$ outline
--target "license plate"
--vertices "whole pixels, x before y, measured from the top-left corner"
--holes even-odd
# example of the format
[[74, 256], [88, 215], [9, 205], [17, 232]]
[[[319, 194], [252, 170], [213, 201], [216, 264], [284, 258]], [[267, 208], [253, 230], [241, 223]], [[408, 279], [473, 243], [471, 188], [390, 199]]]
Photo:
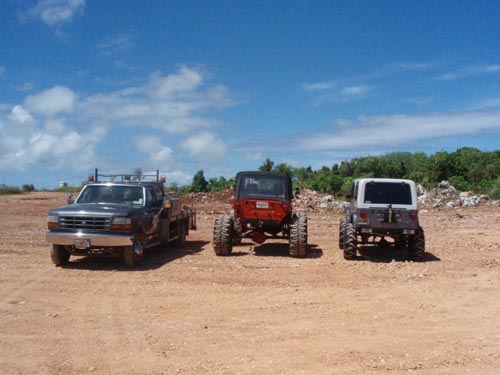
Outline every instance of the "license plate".
[[256, 208], [260, 208], [265, 209], [269, 208], [269, 202], [256, 202]]
[[86, 249], [90, 247], [90, 240], [84, 239], [75, 239], [75, 248], [80, 249]]

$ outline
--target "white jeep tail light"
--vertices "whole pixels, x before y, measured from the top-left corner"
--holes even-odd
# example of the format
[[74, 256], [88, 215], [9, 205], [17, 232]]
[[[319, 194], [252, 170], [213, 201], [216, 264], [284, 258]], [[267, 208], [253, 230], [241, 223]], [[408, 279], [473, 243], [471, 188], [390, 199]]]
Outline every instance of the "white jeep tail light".
[[369, 224], [369, 220], [367, 211], [363, 210], [359, 211], [358, 224]]

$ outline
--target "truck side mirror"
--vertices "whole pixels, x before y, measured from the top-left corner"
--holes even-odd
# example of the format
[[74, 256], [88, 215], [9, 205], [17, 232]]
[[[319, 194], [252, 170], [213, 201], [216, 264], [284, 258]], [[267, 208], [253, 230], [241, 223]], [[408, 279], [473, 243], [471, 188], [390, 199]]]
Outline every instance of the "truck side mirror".
[[73, 203], [72, 197], [72, 193], [67, 193], [66, 197], [66, 201], [68, 205]]

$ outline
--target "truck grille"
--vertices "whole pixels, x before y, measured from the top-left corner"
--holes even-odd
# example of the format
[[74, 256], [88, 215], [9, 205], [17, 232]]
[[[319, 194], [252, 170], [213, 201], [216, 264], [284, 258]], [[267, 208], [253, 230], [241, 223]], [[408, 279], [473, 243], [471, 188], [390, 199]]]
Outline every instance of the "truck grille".
[[60, 223], [61, 229], [72, 230], [78, 230], [101, 231], [106, 231], [110, 229], [111, 219], [108, 217], [98, 217], [76, 216], [60, 216]]

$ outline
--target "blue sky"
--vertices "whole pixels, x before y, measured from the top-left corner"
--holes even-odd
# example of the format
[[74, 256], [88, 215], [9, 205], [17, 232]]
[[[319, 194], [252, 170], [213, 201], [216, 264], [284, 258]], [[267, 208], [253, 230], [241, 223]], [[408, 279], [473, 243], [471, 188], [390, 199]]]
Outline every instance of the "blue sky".
[[206, 177], [233, 177], [238, 170], [257, 169], [267, 157], [296, 166], [319, 168], [355, 157], [401, 151], [433, 153], [468, 146], [487, 151], [500, 149], [500, 1], [249, 1], [3, 0], [0, 6], [0, 183], [11, 185], [34, 184], [36, 188], [55, 188], [61, 180], [76, 186], [98, 167], [103, 173], [128, 173], [139, 167], [147, 172], [159, 169], [169, 183], [189, 184], [195, 172], [203, 168]]

